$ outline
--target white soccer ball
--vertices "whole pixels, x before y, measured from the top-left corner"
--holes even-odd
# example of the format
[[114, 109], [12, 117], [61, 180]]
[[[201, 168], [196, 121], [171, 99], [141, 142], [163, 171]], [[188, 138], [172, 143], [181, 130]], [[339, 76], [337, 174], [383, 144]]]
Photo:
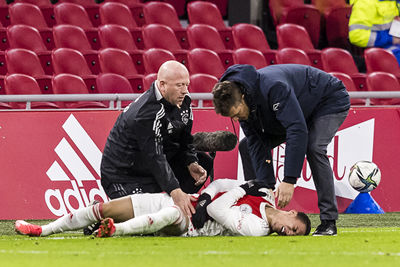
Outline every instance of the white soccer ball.
[[369, 192], [376, 188], [379, 184], [381, 179], [381, 174], [380, 170], [376, 164], [372, 162], [368, 161], [359, 161], [351, 167], [348, 179], [349, 179], [349, 184], [356, 190], [360, 192]]

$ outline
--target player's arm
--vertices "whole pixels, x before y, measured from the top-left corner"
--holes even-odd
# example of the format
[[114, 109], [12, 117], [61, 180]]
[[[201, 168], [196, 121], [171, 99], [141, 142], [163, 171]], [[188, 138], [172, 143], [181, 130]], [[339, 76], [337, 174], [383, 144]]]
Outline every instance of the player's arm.
[[200, 196], [199, 196], [197, 200], [197, 204], [195, 208], [195, 213], [192, 218], [192, 223], [194, 227], [198, 229], [203, 227], [205, 222], [211, 218], [207, 213], [207, 207], [211, 202], [214, 197], [220, 192], [225, 192], [235, 187], [239, 186], [241, 182], [236, 180], [228, 179], [218, 179], [209, 184], [202, 192]]
[[246, 194], [245, 190], [241, 187], [237, 187], [230, 190], [215, 200], [207, 207], [207, 211], [210, 216], [216, 221], [221, 224], [232, 232], [240, 235], [247, 236], [261, 236], [269, 234], [268, 226], [267, 222], [253, 214], [249, 214], [241, 212], [238, 208], [231, 208], [235, 203]]

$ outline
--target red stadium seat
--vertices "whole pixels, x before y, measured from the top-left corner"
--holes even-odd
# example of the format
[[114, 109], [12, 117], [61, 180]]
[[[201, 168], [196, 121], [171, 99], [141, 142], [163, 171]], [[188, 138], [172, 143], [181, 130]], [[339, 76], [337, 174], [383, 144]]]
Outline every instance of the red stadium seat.
[[166, 25], [158, 24], [150, 24], [143, 27], [143, 34], [145, 45], [147, 49], [152, 48], [160, 48], [171, 51], [179, 62], [186, 64], [187, 60], [187, 50], [183, 49], [180, 45], [172, 29]]
[[[359, 91], [350, 76], [344, 73], [338, 72], [328, 72], [332, 75], [336, 77], [342, 81], [346, 88], [349, 92]], [[352, 98], [350, 99], [351, 105], [365, 105], [366, 102], [365, 99], [358, 99]]]
[[281, 24], [276, 27], [277, 38], [279, 49], [290, 47], [300, 49], [306, 52], [313, 66], [322, 69], [321, 55], [321, 51], [315, 49], [307, 32], [304, 27], [294, 24], [286, 23], [288, 24]]
[[311, 65], [311, 64], [310, 60], [305, 52], [300, 49], [294, 48], [285, 48], [278, 50], [278, 51], [276, 55], [277, 64], [294, 64]]
[[217, 30], [212, 26], [204, 24], [192, 24], [188, 26], [187, 31], [189, 43], [192, 49], [195, 48], [203, 48], [212, 50], [217, 52], [224, 66], [227, 67], [233, 64], [233, 59], [232, 50], [227, 50]]
[[143, 57], [144, 65], [146, 70], [146, 74], [155, 73], [157, 73], [161, 65], [165, 62], [171, 60], [176, 60], [174, 55], [169, 51], [164, 49], [158, 48], [151, 48], [144, 52]]
[[248, 48], [239, 48], [233, 52], [234, 58], [234, 63], [237, 64], [247, 64], [252, 65], [257, 69], [265, 67], [268, 65], [265, 59], [263, 54], [259, 51], [254, 49]]
[[[52, 80], [53, 88], [55, 94], [90, 94], [82, 78], [76, 75], [63, 73], [53, 76]], [[94, 101], [77, 101], [75, 102], [60, 102], [57, 104], [61, 107], [70, 108], [105, 108], [106, 106], [100, 102]]]
[[149, 73], [151, 74], [147, 74], [144, 78], [143, 80], [144, 86], [144, 90], [148, 90], [152, 84], [157, 78], [157, 73]]
[[100, 50], [99, 55], [100, 67], [102, 73], [115, 73], [126, 77], [131, 83], [132, 88], [135, 93], [143, 93], [143, 75], [138, 74], [138, 72], [133, 62], [131, 57], [128, 52], [120, 49], [112, 48], [106, 48]]
[[364, 55], [367, 73], [377, 72], [376, 71], [386, 72], [390, 73], [394, 75], [400, 80], [400, 67], [398, 62], [396, 58], [393, 53], [387, 50], [380, 48], [369, 48], [364, 51]]
[[[41, 90], [36, 80], [32, 77], [28, 75], [22, 74], [11, 74], [5, 76], [5, 88], [6, 94], [11, 95], [41, 95]], [[31, 102], [31, 108], [34, 109], [47, 108], [45, 109], [52, 108], [60, 108], [56, 104], [49, 102]], [[13, 108], [21, 109], [22, 108], [26, 108], [26, 102], [11, 102], [10, 105]]]
[[346, 2], [346, 0], [311, 0], [311, 3], [319, 10], [321, 14], [323, 14], [328, 11], [335, 8], [348, 6], [347, 5]]
[[8, 73], [11, 74], [16, 73], [25, 74], [34, 77], [38, 82], [42, 92], [43, 93], [47, 94], [52, 92], [51, 85], [51, 75], [46, 75], [42, 67], [39, 59], [36, 53], [30, 50], [25, 49], [21, 48], [14, 48], [6, 51], [6, 58]]
[[358, 69], [351, 54], [346, 50], [340, 48], [330, 47], [322, 50], [322, 61], [323, 69], [327, 72], [339, 72], [344, 73], [350, 76], [354, 82], [358, 90], [366, 90], [366, 73], [359, 73]]
[[268, 65], [274, 64], [276, 60], [276, 50], [271, 50], [264, 33], [261, 28], [257, 26], [252, 24], [243, 23], [239, 23], [232, 26], [232, 31], [235, 44], [236, 48], [249, 48], [258, 50], [263, 53]]
[[115, 24], [127, 27], [131, 32], [132, 36], [135, 41], [136, 46], [140, 49], [144, 48], [143, 38], [141, 29], [138, 25], [134, 19], [129, 7], [121, 3], [115, 2], [106, 2], [101, 5], [99, 10], [101, 22], [102, 25], [111, 24]]
[[27, 3], [16, 3], [11, 5], [10, 5], [9, 9], [11, 25], [22, 24], [31, 26], [39, 30], [40, 34], [46, 45], [50, 51], [54, 47], [54, 43], [51, 29], [47, 23], [39, 7], [35, 5]]
[[86, 85], [90, 92], [96, 92], [96, 75], [93, 74], [88, 66], [86, 61], [82, 53], [76, 50], [69, 48], [59, 48], [52, 51], [52, 60], [54, 67], [54, 73], [55, 75], [63, 73], [68, 73], [72, 74], [77, 75], [84, 79]]
[[16, 0], [13, 2], [18, 3], [27, 3], [35, 5], [39, 7], [48, 26], [51, 27], [55, 25], [55, 21], [53, 9], [53, 4], [49, 1], [51, 0]]
[[329, 46], [345, 48], [349, 49], [351, 46], [348, 37], [348, 28], [350, 16], [352, 8], [351, 6], [342, 6], [340, 7], [335, 7], [327, 10], [325, 14], [325, 25], [327, 41]]
[[5, 58], [5, 53], [4, 51], [0, 51], [0, 75], [5, 75], [7, 72], [7, 66]]
[[[123, 4], [129, 7], [129, 8], [136, 23], [139, 27], [143, 26], [146, 22], [145, 23], [145, 18], [144, 14], [143, 9], [144, 4], [141, 3], [141, 0], [106, 0], [104, 1], [105, 3], [103, 4], [110, 2], [115, 2]], [[177, 0], [172, 0], [175, 1]]]
[[34, 51], [38, 55], [41, 62], [43, 68], [46, 74], [50, 75], [53, 73], [53, 69], [51, 59], [51, 53], [45, 45], [39, 32], [36, 28], [26, 25], [20, 24], [12, 25], [7, 28], [7, 35], [9, 42], [10, 48], [22, 48]]
[[99, 73], [99, 67], [97, 55], [97, 51], [92, 49], [92, 47], [83, 29], [77, 26], [73, 25], [61, 24], [63, 25], [57, 25], [53, 27], [53, 32], [55, 44], [56, 48], [60, 48], [64, 47], [67, 48], [71, 48], [80, 51], [84, 55], [87, 62], [91, 69], [92, 73], [97, 74]]
[[274, 20], [275, 25], [290, 23], [297, 24], [303, 26], [306, 30], [311, 38], [314, 47], [318, 47], [320, 31], [320, 23], [321, 15], [318, 9], [317, 9], [312, 5], [308, 5], [304, 4], [303, 0], [269, 0], [269, 6], [271, 14]]
[[7, 32], [6, 28], [3, 27], [0, 22], [0, 51], [4, 51], [9, 48], [9, 44], [7, 36]]
[[[214, 76], [208, 74], [199, 73], [195, 74], [192, 74], [190, 77], [189, 93], [211, 93], [214, 86], [218, 81], [218, 79]], [[213, 107], [213, 105], [212, 100], [203, 100], [202, 106], [205, 107]], [[192, 100], [192, 106], [197, 107], [199, 106], [198, 100]]]
[[110, 47], [125, 50], [130, 54], [135, 64], [135, 66], [139, 73], [144, 73], [145, 69], [143, 65], [143, 52], [137, 48], [135, 43], [129, 30], [125, 27], [121, 25], [111, 24], [105, 24], [107, 25], [102, 25], [98, 28], [99, 34], [100, 43], [102, 48], [106, 48]]
[[[367, 75], [367, 83], [368, 91], [400, 91], [400, 85], [398, 80], [395, 75], [385, 72], [378, 71], [376, 72], [372, 72]], [[376, 98], [378, 99], [371, 99], [371, 104], [374, 105], [395, 105], [393, 104], [400, 105], [400, 99], [396, 98], [392, 99]]]
[[179, 42], [181, 47], [185, 49], [189, 49], [189, 45], [187, 40], [187, 36], [186, 29], [183, 28], [179, 20], [178, 14], [174, 7], [170, 4], [165, 2], [151, 1], [153, 2], [147, 2], [144, 7], [144, 13], [147, 24], [161, 24], [169, 26], [174, 32]]
[[19, 24], [23, 24], [32, 26], [38, 29], [46, 29], [50, 26], [46, 22], [40, 9], [37, 5], [32, 4], [28, 3], [16, 3], [9, 6], [9, 9], [11, 25]]
[[67, 3], [62, 3], [55, 5], [54, 10], [55, 17], [57, 25], [64, 24], [68, 24], [78, 26], [82, 28], [85, 32], [90, 42], [92, 47], [96, 50], [100, 48], [98, 40], [98, 36], [97, 29], [93, 25], [85, 9], [81, 5], [73, 3], [65, 2]]
[[187, 4], [188, 17], [190, 24], [204, 24], [212, 26], [216, 28], [220, 35], [225, 47], [228, 49], [235, 49], [232, 35], [232, 31], [231, 27], [227, 27], [224, 22], [221, 14], [217, 6], [211, 2], [201, 1], [195, 1]]
[[10, 23], [9, 8], [9, 7], [6, 1], [0, 1], [0, 23], [5, 27], [6, 27], [11, 24]]
[[[73, 3], [78, 4], [85, 8], [86, 13], [87, 11], [88, 16], [92, 23], [94, 27], [98, 27], [100, 25], [99, 6], [95, 1], [91, 0], [58, 0], [58, 3], [65, 3], [65, 2], [69, 3]], [[30, 1], [34, 1], [36, 0], [32, 0]]]
[[12, 109], [12, 107], [8, 104], [4, 102], [0, 102], [0, 109]]
[[[102, 73], [97, 76], [96, 85], [97, 83], [98, 93], [107, 94], [130, 94], [134, 93], [130, 84], [129, 80], [123, 76], [113, 73]], [[133, 101], [121, 101], [121, 107], [125, 107], [131, 103]], [[105, 102], [102, 103], [109, 106], [109, 103]]]
[[214, 76], [218, 78], [224, 73], [225, 69], [221, 62], [217, 53], [211, 50], [202, 48], [196, 48], [189, 51], [188, 56], [189, 70], [191, 74], [202, 73], [209, 74]]

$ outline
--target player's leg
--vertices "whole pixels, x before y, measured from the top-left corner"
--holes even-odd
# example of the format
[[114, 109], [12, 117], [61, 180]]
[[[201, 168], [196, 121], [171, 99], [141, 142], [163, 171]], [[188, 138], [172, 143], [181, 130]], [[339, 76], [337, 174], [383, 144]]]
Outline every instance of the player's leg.
[[[138, 234], [142, 234], [153, 233], [163, 228], [168, 225], [181, 223], [182, 219], [182, 215], [179, 209], [175, 207], [172, 199], [167, 193], [157, 193], [155, 194], [135, 194], [130, 196], [131, 202], [130, 206], [126, 203], [115, 208], [110, 206], [110, 211], [104, 210], [103, 214], [111, 216], [119, 221], [129, 218], [129, 220], [123, 223], [115, 224], [113, 220], [104, 220], [97, 234], [98, 237], [109, 236], [114, 233], [113, 227], [115, 227], [115, 235]], [[132, 211], [130, 215], [124, 213], [128, 209]], [[130, 220], [129, 216], [136, 217]]]
[[[178, 235], [183, 233], [187, 229], [186, 223], [183, 219], [184, 217], [180, 210], [177, 206], [169, 206], [171, 207], [166, 207], [155, 213], [144, 215], [139, 216], [126, 221], [121, 223], [115, 223], [112, 219], [108, 218], [103, 220], [96, 234], [97, 237], [104, 237], [115, 236], [132, 235], [147, 234], [154, 233], [163, 229], [169, 226], [177, 225], [174, 228], [174, 234]], [[171, 228], [167, 230], [171, 230]]]
[[335, 223], [338, 218], [338, 214], [335, 191], [334, 188], [334, 179], [332, 170], [327, 153], [327, 147], [336, 133], [338, 129], [345, 119], [347, 115], [347, 112], [336, 114], [331, 114], [320, 117], [316, 119], [309, 128], [309, 134], [307, 152], [307, 158], [312, 174], [318, 197], [318, 206], [320, 210], [320, 214], [321, 224], [316, 232], [324, 233], [326, 229], [331, 228], [332, 234], [336, 234], [336, 228]]
[[[99, 203], [79, 209], [64, 216], [46, 225], [41, 226], [30, 224], [20, 220], [16, 221], [15, 226], [16, 233], [33, 236], [46, 236], [62, 232], [81, 229], [91, 224], [96, 223], [105, 218], [105, 216], [113, 218], [118, 221], [121, 221], [129, 219], [133, 217], [132, 203], [130, 197], [126, 197], [118, 199], [105, 203]], [[111, 210], [115, 208], [115, 211]]]

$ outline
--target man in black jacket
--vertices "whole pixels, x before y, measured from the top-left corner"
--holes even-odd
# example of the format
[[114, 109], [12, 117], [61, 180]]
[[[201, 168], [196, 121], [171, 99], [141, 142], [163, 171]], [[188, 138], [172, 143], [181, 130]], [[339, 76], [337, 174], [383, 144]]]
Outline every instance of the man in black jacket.
[[207, 169], [211, 169], [210, 162], [205, 153], [198, 157], [192, 144], [193, 138], [191, 134], [193, 119], [192, 111], [190, 106], [191, 100], [188, 94], [189, 74], [185, 66], [176, 61], [167, 61], [160, 68], [156, 80], [149, 89], [123, 111], [118, 118], [108, 137], [104, 150], [101, 166], [101, 179], [103, 187], [108, 196], [112, 199], [136, 193], [154, 193], [164, 191], [171, 195], [174, 202], [188, 216], [195, 212], [187, 193], [196, 193], [204, 183], [207, 177], [207, 172], [202, 165]]
[[349, 96], [342, 82], [336, 78], [322, 71], [309, 66], [290, 64], [274, 65], [257, 70], [251, 65], [234, 65], [227, 69], [213, 90], [213, 100], [216, 112], [239, 122], [246, 136], [242, 141], [239, 148], [243, 161], [244, 171], [247, 179], [254, 179], [265, 182], [269, 188], [274, 189], [276, 183], [272, 163], [271, 149], [286, 141], [284, 172], [284, 178], [276, 190], [276, 195], [279, 207], [284, 207], [291, 201], [294, 191], [294, 186], [300, 174], [306, 154], [317, 192], [321, 223], [317, 228], [313, 235], [337, 235], [336, 222], [338, 214], [332, 170], [327, 155], [327, 147], [346, 117], [350, 106]]

